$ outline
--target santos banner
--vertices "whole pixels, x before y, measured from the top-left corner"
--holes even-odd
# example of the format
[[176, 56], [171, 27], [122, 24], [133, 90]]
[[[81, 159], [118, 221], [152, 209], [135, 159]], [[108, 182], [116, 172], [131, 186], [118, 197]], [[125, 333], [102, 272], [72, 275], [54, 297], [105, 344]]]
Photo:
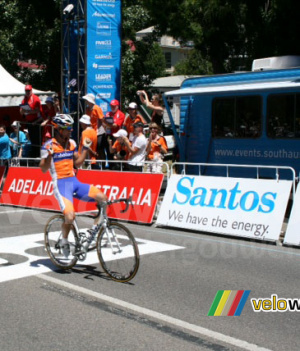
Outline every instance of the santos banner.
[[229, 178], [198, 176], [190, 176], [173, 175], [170, 179], [159, 213], [157, 224], [208, 232], [266, 240], [278, 240], [286, 209], [292, 183], [291, 181], [283, 181], [256, 179]]
[[96, 97], [96, 104], [100, 106], [105, 114], [109, 109], [109, 102], [114, 99], [120, 99], [120, 87], [121, 47], [121, 0], [88, 0], [87, 3], [87, 93], [93, 93]]
[[[145, 223], [151, 223], [152, 221], [158, 198], [163, 180], [163, 174], [149, 174], [125, 172], [103, 172], [88, 170], [78, 170], [77, 177], [82, 183], [93, 184], [107, 195], [109, 200], [132, 197], [133, 206], [130, 205], [128, 211], [121, 213], [124, 208], [124, 203], [118, 203], [108, 207], [108, 217]], [[10, 167], [4, 186], [0, 200], [0, 203], [10, 205], [40, 209], [55, 210], [59, 211], [58, 203], [53, 194], [53, 185], [49, 172], [44, 174], [39, 168]], [[76, 212], [92, 211], [96, 209], [95, 203], [79, 201], [75, 199], [74, 204]]]

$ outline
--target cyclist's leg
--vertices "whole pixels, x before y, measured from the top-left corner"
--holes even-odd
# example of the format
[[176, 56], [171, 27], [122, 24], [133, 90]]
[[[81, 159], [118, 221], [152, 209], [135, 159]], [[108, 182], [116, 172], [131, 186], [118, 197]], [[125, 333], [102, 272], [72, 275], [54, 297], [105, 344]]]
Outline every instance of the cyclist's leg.
[[[75, 187], [76, 196], [79, 200], [88, 202], [92, 200], [96, 201], [100, 206], [104, 206], [107, 201], [107, 196], [101, 191], [96, 187], [92, 185], [84, 183], [82, 183], [77, 180], [76, 183], [76, 189]], [[94, 220], [94, 225], [97, 225], [99, 222], [100, 216]]]
[[69, 251], [68, 242], [68, 236], [75, 218], [75, 213], [73, 203], [74, 180], [75, 178], [71, 177], [69, 178], [59, 179], [57, 182], [57, 187], [55, 195], [58, 200], [61, 210], [64, 215], [64, 222], [62, 225], [62, 244], [65, 249], [65, 253], [67, 257]]

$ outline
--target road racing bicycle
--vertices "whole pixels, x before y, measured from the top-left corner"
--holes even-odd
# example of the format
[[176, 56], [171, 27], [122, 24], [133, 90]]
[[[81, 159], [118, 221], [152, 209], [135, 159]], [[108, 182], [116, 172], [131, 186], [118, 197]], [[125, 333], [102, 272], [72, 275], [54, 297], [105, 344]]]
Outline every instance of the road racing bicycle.
[[[120, 282], [129, 282], [136, 274], [139, 267], [140, 259], [138, 246], [134, 237], [130, 230], [124, 225], [115, 221], [112, 221], [107, 217], [106, 206], [99, 205], [97, 214], [79, 214], [76, 216], [86, 217], [96, 219], [100, 214], [100, 228], [96, 236], [94, 241], [89, 242], [88, 233], [79, 229], [76, 218], [73, 223], [68, 238], [70, 246], [70, 255], [66, 258], [62, 251], [62, 242], [61, 244], [62, 234], [61, 228], [65, 217], [61, 214], [56, 214], [49, 219], [45, 227], [44, 236], [46, 249], [53, 264], [62, 269], [70, 269], [76, 265], [77, 261], [85, 261], [88, 252], [96, 249], [99, 261], [104, 271], [114, 280]], [[118, 202], [124, 202], [126, 206], [121, 212], [127, 212], [130, 203], [132, 205], [131, 197], [107, 202], [107, 207]]]

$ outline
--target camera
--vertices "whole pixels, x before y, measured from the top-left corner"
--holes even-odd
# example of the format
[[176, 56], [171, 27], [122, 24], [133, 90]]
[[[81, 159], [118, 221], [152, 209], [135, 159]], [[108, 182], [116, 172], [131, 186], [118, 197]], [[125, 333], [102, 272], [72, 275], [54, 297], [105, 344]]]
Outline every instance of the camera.
[[74, 5], [72, 4], [68, 4], [70, 5], [67, 5], [63, 11], [63, 13], [64, 15], [69, 14], [71, 13], [74, 7]]

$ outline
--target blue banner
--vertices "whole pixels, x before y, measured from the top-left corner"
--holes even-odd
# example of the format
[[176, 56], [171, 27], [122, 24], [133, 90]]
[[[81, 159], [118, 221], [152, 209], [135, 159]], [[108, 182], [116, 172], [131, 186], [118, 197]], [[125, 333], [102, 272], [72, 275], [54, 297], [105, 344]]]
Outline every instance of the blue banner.
[[121, 68], [121, 0], [87, 0], [87, 65], [87, 93], [93, 93], [96, 97], [96, 104], [100, 106], [105, 113], [110, 110], [109, 105], [110, 101], [114, 99], [120, 100]]

